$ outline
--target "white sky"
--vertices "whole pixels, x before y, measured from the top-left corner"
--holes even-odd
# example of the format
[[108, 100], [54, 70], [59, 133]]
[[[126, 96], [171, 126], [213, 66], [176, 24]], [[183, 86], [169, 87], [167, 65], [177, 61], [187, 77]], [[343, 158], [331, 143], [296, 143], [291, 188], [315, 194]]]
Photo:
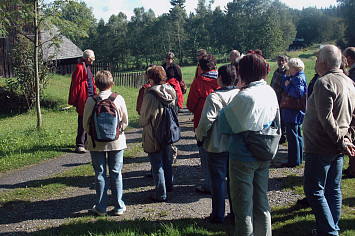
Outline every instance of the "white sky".
[[[89, 7], [93, 7], [93, 11], [95, 16], [98, 20], [102, 18], [106, 22], [112, 14], [117, 15], [120, 11], [126, 14], [129, 21], [133, 13], [133, 9], [137, 7], [144, 7], [146, 12], [150, 7], [157, 16], [168, 12], [171, 7], [170, 0], [83, 0]], [[309, 0], [279, 0], [292, 8], [300, 9], [309, 7], [326, 8], [331, 5], [336, 7], [336, 0], [319, 0], [315, 1]], [[197, 6], [198, 0], [186, 0], [185, 4], [187, 12], [194, 12]], [[215, 0], [213, 6], [212, 4], [212, 9], [215, 9], [215, 7], [220, 6], [222, 11], [228, 2], [232, 2], [232, 0]], [[210, 1], [206, 0], [206, 4]]]

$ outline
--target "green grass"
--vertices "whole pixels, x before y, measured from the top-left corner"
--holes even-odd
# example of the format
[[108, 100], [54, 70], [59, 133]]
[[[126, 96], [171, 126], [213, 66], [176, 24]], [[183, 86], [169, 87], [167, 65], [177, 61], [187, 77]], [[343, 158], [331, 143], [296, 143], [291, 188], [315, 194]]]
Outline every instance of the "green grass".
[[[77, 114], [74, 108], [62, 111], [61, 108], [68, 106], [67, 101], [71, 78], [70, 76], [61, 76], [55, 75], [49, 82], [43, 96], [44, 103], [51, 104], [50, 108], [42, 109], [42, 128], [39, 132], [36, 128], [36, 112], [32, 110], [26, 113], [14, 116], [5, 116], [0, 119], [0, 173], [5, 172], [12, 169], [16, 169], [36, 163], [65, 154], [69, 151], [74, 150], [77, 124]], [[138, 89], [122, 87], [113, 87], [113, 91], [117, 92], [123, 96], [125, 100], [129, 116], [129, 129], [133, 127], [138, 127], [138, 115], [135, 110], [136, 106], [136, 100], [138, 93]]]

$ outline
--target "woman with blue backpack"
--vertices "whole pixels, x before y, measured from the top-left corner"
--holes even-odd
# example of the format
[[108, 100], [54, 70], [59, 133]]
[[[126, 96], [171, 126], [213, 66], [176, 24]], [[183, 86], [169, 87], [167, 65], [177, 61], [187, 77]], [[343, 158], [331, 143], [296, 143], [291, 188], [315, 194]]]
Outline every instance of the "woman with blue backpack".
[[126, 142], [126, 138], [123, 131], [128, 125], [128, 114], [124, 98], [116, 93], [112, 93], [111, 89], [113, 85], [113, 78], [110, 72], [102, 70], [98, 72], [95, 77], [95, 83], [100, 92], [99, 94], [88, 98], [85, 105], [83, 120], [83, 128], [89, 135], [86, 143], [86, 147], [90, 152], [92, 163], [95, 173], [96, 204], [92, 207], [92, 212], [98, 215], [107, 215], [106, 210], [108, 203], [108, 198], [107, 191], [108, 187], [106, 163], [108, 163], [110, 179], [112, 199], [111, 203], [114, 207], [112, 215], [122, 215], [127, 208], [122, 200], [123, 187], [121, 171], [123, 164], [123, 157], [124, 151], [127, 147]]
[[145, 92], [138, 124], [143, 127], [142, 137], [143, 147], [144, 151], [148, 154], [152, 168], [152, 173], [155, 185], [155, 192], [150, 195], [150, 196], [153, 201], [160, 202], [166, 201], [167, 197], [166, 193], [173, 190], [173, 179], [172, 160], [169, 155], [170, 143], [163, 143], [158, 139], [164, 134], [156, 134], [162, 119], [164, 113], [165, 107], [175, 105], [176, 93], [173, 87], [166, 83], [167, 78], [165, 70], [162, 66], [153, 65], [151, 69], [147, 71], [147, 76], [149, 81], [152, 86], [146, 89]]

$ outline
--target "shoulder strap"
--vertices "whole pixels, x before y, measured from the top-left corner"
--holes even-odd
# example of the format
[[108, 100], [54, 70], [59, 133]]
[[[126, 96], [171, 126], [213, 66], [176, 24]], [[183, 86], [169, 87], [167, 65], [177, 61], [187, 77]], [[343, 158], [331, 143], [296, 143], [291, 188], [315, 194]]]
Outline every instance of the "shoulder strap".
[[110, 100], [113, 101], [117, 98], [118, 94], [119, 93], [112, 93], [109, 97]]
[[94, 95], [92, 97], [96, 103], [97, 102], [101, 100], [101, 99], [98, 94]]
[[227, 105], [225, 101], [224, 101], [222, 97], [218, 92], [214, 92], [219, 98], [224, 108], [226, 105]]

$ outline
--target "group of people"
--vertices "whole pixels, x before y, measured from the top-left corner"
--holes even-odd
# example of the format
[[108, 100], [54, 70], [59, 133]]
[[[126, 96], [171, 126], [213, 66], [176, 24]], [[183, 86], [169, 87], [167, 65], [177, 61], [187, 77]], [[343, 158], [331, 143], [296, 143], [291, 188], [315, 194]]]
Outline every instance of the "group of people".
[[[338, 235], [340, 230], [338, 225], [341, 208], [341, 183], [344, 155], [348, 155], [354, 163], [355, 111], [355, 47], [346, 48], [343, 56], [341, 50], [333, 45], [326, 45], [319, 50], [315, 68], [317, 76], [311, 87], [313, 93], [309, 93], [303, 62], [297, 58], [289, 59], [284, 55], [278, 56], [278, 67], [273, 76], [270, 87], [266, 81], [270, 69], [261, 54], [253, 50], [242, 56], [236, 49], [230, 52], [231, 64], [220, 66], [217, 71], [216, 58], [202, 49], [198, 51], [198, 64], [195, 77], [191, 85], [187, 101], [187, 109], [194, 114], [194, 129], [205, 181], [195, 189], [203, 193], [212, 193], [212, 211], [209, 218], [210, 223], [221, 223], [225, 221], [225, 192], [227, 187], [230, 205], [230, 217], [234, 218], [236, 235], [271, 235], [271, 217], [267, 194], [270, 161], [263, 161], [254, 156], [245, 142], [243, 133], [247, 131], [259, 131], [271, 125], [281, 111], [282, 135], [280, 143], [288, 142], [288, 162], [283, 166], [291, 168], [302, 164], [305, 153], [304, 190], [308, 202], [316, 217], [316, 228], [312, 231], [313, 235]], [[78, 134], [76, 152], [83, 152], [84, 145], [90, 152], [95, 173], [95, 181], [97, 201], [92, 210], [96, 214], [105, 215], [107, 206], [106, 157], [109, 169], [115, 215], [121, 215], [127, 209], [122, 199], [122, 180], [121, 171], [126, 140], [123, 131], [117, 140], [110, 142], [103, 142], [93, 147], [90, 138], [85, 138], [94, 102], [89, 96], [96, 94], [96, 85], [99, 89], [99, 96], [104, 99], [110, 96], [113, 83], [112, 75], [107, 71], [101, 71], [93, 78], [89, 66], [96, 59], [92, 50], [85, 50], [82, 59], [73, 72], [69, 103], [75, 106], [78, 112]], [[170, 104], [177, 107], [176, 112], [182, 112], [183, 92], [183, 82], [180, 67], [174, 63], [174, 54], [168, 52], [164, 66], [152, 65], [146, 68], [147, 83], [140, 91], [137, 101], [137, 111], [140, 115], [138, 124], [143, 127], [142, 139], [144, 151], [148, 154], [156, 190], [150, 196], [153, 201], [162, 202], [168, 199], [167, 193], [173, 191], [174, 183], [171, 153], [177, 153], [175, 145], [160, 145], [154, 136], [154, 132], [162, 117], [163, 107]], [[119, 94], [114, 102], [120, 111], [119, 118], [124, 129], [128, 124], [127, 108], [123, 99]], [[303, 103], [308, 94], [307, 108], [283, 106], [286, 96]], [[347, 65], [340, 70], [343, 57], [350, 67], [349, 74], [345, 74]], [[351, 175], [355, 174], [351, 165], [347, 171]]]

